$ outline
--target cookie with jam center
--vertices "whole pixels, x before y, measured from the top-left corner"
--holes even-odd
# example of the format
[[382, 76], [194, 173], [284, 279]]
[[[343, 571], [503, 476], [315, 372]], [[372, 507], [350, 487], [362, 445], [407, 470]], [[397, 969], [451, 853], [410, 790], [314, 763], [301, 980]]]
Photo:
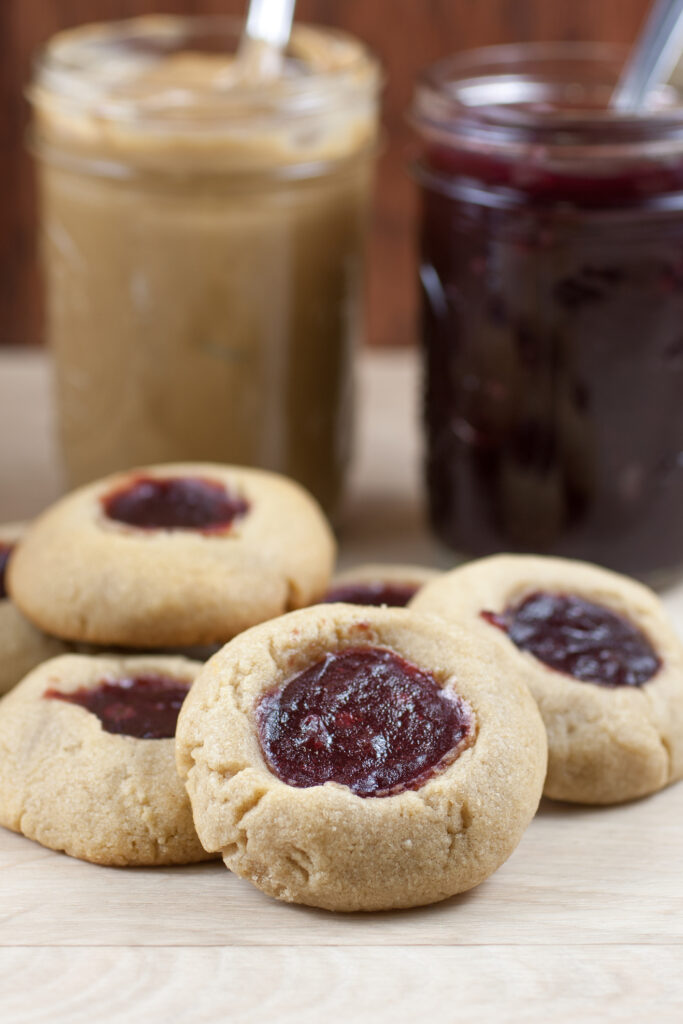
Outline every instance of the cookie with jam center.
[[18, 543], [26, 528], [24, 523], [0, 524], [0, 695], [6, 693], [32, 669], [43, 661], [69, 651], [69, 646], [61, 641], [42, 632], [26, 619], [9, 597], [6, 585], [6, 578], [9, 562]]
[[266, 622], [234, 638], [204, 666], [179, 717], [176, 744], [179, 773], [185, 778], [198, 834], [206, 849], [221, 854], [227, 867], [275, 898], [331, 910], [347, 911], [404, 908], [438, 901], [475, 886], [497, 869], [515, 849], [540, 800], [546, 764], [546, 741], [542, 721], [526, 687], [495, 649], [439, 622], [401, 609], [322, 604]]
[[188, 647], [221, 644], [248, 627], [286, 611], [311, 604], [323, 595], [332, 571], [335, 549], [331, 530], [315, 501], [297, 483], [265, 471], [211, 464], [171, 464], [120, 473], [77, 490], [52, 506], [31, 526], [10, 564], [9, 585], [16, 604], [37, 626], [60, 637], [84, 643], [137, 648]]
[[648, 795], [683, 777], [683, 647], [658, 597], [646, 586], [608, 570], [572, 560], [535, 556], [499, 555], [471, 562], [446, 574], [425, 587], [410, 604], [416, 612], [434, 614], [495, 646], [515, 672], [522, 673], [539, 707], [548, 735], [548, 773], [543, 792], [554, 799], [593, 804], [612, 804]]
[[327, 603], [346, 603], [375, 606], [405, 607], [416, 594], [419, 589], [438, 575], [438, 570], [418, 565], [382, 563], [367, 563], [336, 573], [322, 600]]
[[210, 859], [197, 838], [187, 797], [175, 770], [174, 737], [178, 712], [201, 665], [183, 658], [155, 657], [118, 658], [65, 655], [42, 664], [0, 701], [0, 824], [48, 847], [94, 863], [117, 866], [181, 864]]

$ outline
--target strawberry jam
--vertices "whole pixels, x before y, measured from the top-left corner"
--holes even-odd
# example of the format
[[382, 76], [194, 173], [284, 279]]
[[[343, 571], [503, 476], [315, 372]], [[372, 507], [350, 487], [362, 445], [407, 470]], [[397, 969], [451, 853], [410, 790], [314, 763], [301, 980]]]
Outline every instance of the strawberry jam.
[[6, 571], [10, 555], [12, 551], [13, 545], [4, 542], [0, 542], [0, 600], [8, 597], [6, 588], [5, 579]]
[[219, 532], [227, 529], [249, 511], [249, 505], [242, 497], [230, 494], [221, 483], [198, 477], [173, 477], [165, 478], [137, 476], [123, 486], [103, 497], [102, 502], [105, 513], [109, 518], [125, 524], [145, 529], [191, 529], [206, 532]]
[[94, 687], [85, 687], [66, 694], [53, 688], [46, 691], [44, 697], [63, 701], [79, 705], [97, 716], [106, 732], [144, 739], [174, 738], [178, 714], [190, 687], [190, 683], [162, 675], [147, 674], [128, 678], [111, 680], [106, 679]]
[[428, 779], [452, 762], [474, 739], [473, 712], [461, 698], [443, 692], [433, 676], [387, 649], [367, 646], [331, 653], [287, 682], [282, 688], [263, 696], [257, 707], [259, 739], [266, 760], [276, 776], [293, 787], [309, 787], [331, 782], [345, 785], [360, 797], [382, 797], [421, 787]]
[[324, 603], [342, 602], [361, 605], [378, 606], [405, 607], [419, 589], [419, 585], [415, 584], [383, 581], [357, 581], [359, 582], [340, 583], [330, 588], [324, 598]]
[[574, 595], [537, 592], [500, 614], [484, 611], [482, 617], [505, 632], [520, 650], [528, 651], [547, 666], [581, 681], [612, 687], [623, 686], [641, 686], [654, 676], [662, 664], [645, 635], [626, 619], [607, 608]]

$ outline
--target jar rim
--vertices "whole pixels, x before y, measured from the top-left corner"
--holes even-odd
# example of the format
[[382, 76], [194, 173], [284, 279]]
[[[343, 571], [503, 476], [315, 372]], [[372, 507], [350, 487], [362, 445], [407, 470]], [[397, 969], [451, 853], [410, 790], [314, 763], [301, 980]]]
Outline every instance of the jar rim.
[[[266, 84], [241, 83], [239, 88], [230, 88], [228, 81], [210, 90], [183, 83], [183, 89], [172, 89], [168, 84], [150, 89], [144, 97], [130, 95], [130, 86], [135, 83], [135, 74], [159, 64], [164, 58], [185, 53], [233, 56], [242, 34], [243, 20], [230, 15], [151, 15], [81, 26], [58, 33], [37, 53], [28, 98], [35, 104], [48, 97], [78, 112], [115, 122], [200, 129], [218, 121], [247, 119], [256, 113], [261, 121], [270, 117], [316, 115], [344, 101], [350, 91], [373, 95], [383, 84], [379, 62], [365, 44], [348, 34], [332, 27], [296, 24], [285, 58], [288, 73]], [[301, 36], [317, 39], [328, 47], [329, 67], [306, 67], [296, 52], [296, 39]], [[120, 61], [123, 55], [130, 61], [127, 72]]]
[[456, 134], [460, 140], [502, 145], [532, 143], [574, 147], [589, 144], [655, 142], [675, 138], [683, 139], [683, 93], [671, 84], [656, 90], [648, 107], [640, 112], [617, 111], [607, 106], [628, 50], [617, 44], [590, 42], [563, 42], [555, 43], [526, 43], [478, 48], [446, 57], [427, 67], [417, 80], [410, 117], [419, 132], [440, 136], [444, 142]]

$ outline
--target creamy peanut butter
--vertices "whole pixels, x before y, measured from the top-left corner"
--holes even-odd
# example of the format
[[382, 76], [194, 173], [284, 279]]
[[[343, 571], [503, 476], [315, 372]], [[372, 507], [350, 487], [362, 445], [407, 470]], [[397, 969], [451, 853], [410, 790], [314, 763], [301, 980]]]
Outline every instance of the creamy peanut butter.
[[349, 449], [352, 347], [360, 332], [363, 244], [377, 130], [378, 68], [360, 43], [331, 31], [298, 26], [277, 78], [261, 79], [254, 63], [234, 55], [239, 28], [225, 19], [146, 18], [117, 24], [84, 27], [55, 36], [42, 55], [31, 91], [43, 208], [42, 235], [48, 297], [47, 335], [55, 353], [61, 429], [69, 482], [74, 484], [132, 465], [182, 459], [216, 460], [263, 466], [290, 474], [310, 488], [330, 511], [336, 506]]

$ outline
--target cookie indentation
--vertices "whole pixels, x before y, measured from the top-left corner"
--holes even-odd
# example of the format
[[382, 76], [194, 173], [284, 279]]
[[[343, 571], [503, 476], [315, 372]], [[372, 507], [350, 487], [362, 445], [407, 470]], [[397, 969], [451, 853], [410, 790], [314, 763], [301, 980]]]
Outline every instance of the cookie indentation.
[[14, 545], [4, 542], [0, 542], [0, 599], [4, 599], [8, 596], [5, 583], [5, 579], [6, 571], [10, 556]]
[[610, 687], [625, 686], [642, 686], [658, 672], [662, 663], [646, 636], [629, 621], [607, 608], [575, 595], [537, 592], [499, 614], [488, 611], [481, 611], [482, 618], [504, 631], [518, 648], [529, 652], [549, 667], [579, 680]]
[[340, 602], [354, 604], [376, 606], [405, 607], [414, 596], [419, 588], [420, 584], [403, 583], [383, 581], [371, 581], [363, 582], [362, 581], [336, 584], [328, 590], [323, 599], [324, 603]]
[[467, 703], [456, 695], [443, 693], [433, 676], [388, 649], [366, 646], [331, 653], [287, 682], [282, 688], [264, 695], [257, 705], [259, 740], [266, 760], [275, 775], [291, 786], [306, 788], [332, 781], [346, 786], [360, 797], [382, 797], [421, 787], [430, 777], [450, 764], [474, 740], [474, 717]]
[[79, 705], [97, 716], [106, 732], [144, 739], [174, 738], [178, 714], [190, 687], [189, 683], [167, 676], [148, 674], [113, 680], [106, 679], [93, 688], [84, 687], [68, 693], [53, 689], [45, 690], [44, 698], [57, 699]]
[[211, 532], [225, 530], [249, 512], [249, 504], [244, 498], [230, 493], [221, 483], [199, 477], [159, 477], [137, 476], [123, 486], [101, 498], [103, 508], [107, 517], [120, 523], [144, 529], [178, 529]]

